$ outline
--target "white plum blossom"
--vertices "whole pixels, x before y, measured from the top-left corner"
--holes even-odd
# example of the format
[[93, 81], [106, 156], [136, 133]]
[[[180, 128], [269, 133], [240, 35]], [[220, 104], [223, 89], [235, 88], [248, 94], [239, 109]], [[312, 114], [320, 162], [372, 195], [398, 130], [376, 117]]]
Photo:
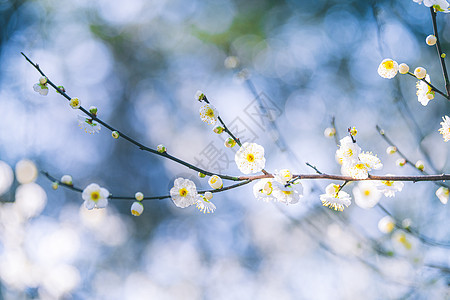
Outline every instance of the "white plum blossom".
[[39, 93], [41, 95], [45, 96], [47, 95], [49, 90], [46, 84], [37, 83], [33, 85], [33, 87], [34, 91]]
[[276, 180], [285, 184], [290, 181], [293, 177], [293, 176], [290, 170], [286, 169], [281, 169], [283, 170], [277, 171], [275, 172], [274, 176]]
[[273, 194], [277, 201], [287, 204], [285, 205], [298, 203], [300, 199], [303, 195], [302, 196], [303, 190], [303, 188], [301, 184], [297, 184], [294, 186], [290, 184], [287, 185], [283, 183], [274, 180], [273, 185]]
[[84, 129], [85, 132], [91, 134], [99, 133], [101, 129], [101, 127], [99, 123], [92, 119], [91, 118], [80, 115], [77, 116], [78, 122], [78, 124], [80, 128]]
[[235, 161], [240, 171], [245, 174], [256, 173], [261, 171], [265, 166], [264, 148], [256, 143], [251, 143], [245, 142], [235, 155]]
[[378, 73], [381, 77], [385, 78], [390, 79], [396, 76], [397, 73], [399, 68], [397, 62], [391, 59], [387, 58], [388, 59], [384, 59], [380, 64], [378, 68]]
[[181, 178], [177, 178], [174, 182], [174, 187], [172, 187], [170, 191], [170, 195], [174, 203], [177, 207], [184, 208], [194, 204], [197, 202], [197, 190], [194, 182], [188, 179]]
[[382, 164], [379, 158], [369, 152], [364, 152], [359, 154], [358, 158], [360, 158], [358, 162], [353, 164], [351, 163], [344, 163], [342, 167], [342, 173], [350, 176], [356, 179], [364, 179], [368, 178], [368, 172], [373, 169], [377, 170], [382, 168]]
[[343, 211], [345, 207], [348, 207], [351, 203], [351, 198], [349, 194], [341, 190], [341, 186], [332, 183], [327, 186], [325, 190], [325, 194], [320, 195], [320, 199], [322, 203], [322, 205], [333, 209], [337, 211]]
[[201, 120], [211, 125], [213, 125], [217, 122], [217, 118], [219, 114], [217, 110], [213, 105], [209, 104], [205, 104], [201, 106], [199, 111], [200, 113]]
[[340, 140], [340, 144], [339, 148], [336, 152], [336, 156], [341, 165], [346, 163], [349, 164], [357, 163], [358, 161], [358, 157], [361, 152], [361, 149], [356, 142], [355, 144], [351, 138], [352, 137], [346, 136]]
[[436, 195], [442, 204], [447, 204], [449, 197], [449, 193], [450, 195], [449, 189], [445, 187], [441, 187], [436, 191]]
[[[387, 180], [384, 180], [380, 181], [375, 181], [374, 183], [377, 189], [387, 197], [394, 197], [396, 192], [399, 192], [403, 190], [404, 184], [403, 182]], [[387, 176], [391, 176], [389, 173]]]
[[216, 207], [210, 200], [211, 199], [207, 199], [206, 192], [205, 195], [198, 195], [197, 197], [196, 206], [201, 212], [206, 213], [212, 213], [215, 211]]
[[450, 8], [449, 7], [449, 3], [445, 0], [412, 0], [415, 2], [419, 4], [423, 4], [422, 3], [427, 7], [432, 7], [437, 11], [441, 12], [448, 13]]
[[221, 189], [223, 187], [223, 183], [222, 179], [218, 176], [216, 175], [212, 175], [214, 176], [211, 176], [208, 182], [208, 184], [212, 187], [210, 188], [217, 189]]
[[104, 208], [106, 207], [108, 203], [109, 191], [106, 189], [101, 187], [97, 184], [95, 183], [91, 183], [93, 184], [90, 184], [84, 189], [82, 193], [82, 197], [84, 201], [85, 207], [89, 210], [93, 209], [94, 207], [99, 208]]
[[367, 209], [374, 207], [379, 201], [382, 195], [373, 182], [367, 181], [361, 181], [353, 190], [353, 194], [355, 199], [355, 203], [362, 208]]
[[[416, 83], [417, 90], [416, 94], [418, 98], [418, 101], [424, 106], [426, 106], [430, 100], [434, 99], [435, 95], [435, 93], [427, 83], [421, 80]], [[430, 77], [428, 74], [425, 76], [425, 80], [430, 83]]]
[[447, 115], [443, 117], [442, 116], [443, 122], [439, 123], [441, 124], [441, 128], [439, 129], [439, 133], [443, 135], [444, 141], [446, 142], [450, 140], [450, 119]]
[[134, 201], [132, 205], [130, 211], [131, 209], [131, 214], [134, 216], [140, 216], [143, 212], [144, 208], [143, 204], [139, 201]]
[[258, 200], [262, 200], [266, 202], [273, 201], [277, 201], [273, 194], [273, 178], [264, 178], [259, 180], [254, 184], [253, 189], [253, 193], [256, 199]]
[[296, 184], [286, 184], [285, 179], [279, 179], [281, 178], [276, 176], [273, 178], [264, 178], [257, 181], [253, 187], [253, 193], [256, 199], [265, 201], [266, 202], [272, 201], [277, 202], [282, 202], [286, 204], [293, 204], [298, 203], [300, 198], [303, 197], [303, 188], [300, 183]]

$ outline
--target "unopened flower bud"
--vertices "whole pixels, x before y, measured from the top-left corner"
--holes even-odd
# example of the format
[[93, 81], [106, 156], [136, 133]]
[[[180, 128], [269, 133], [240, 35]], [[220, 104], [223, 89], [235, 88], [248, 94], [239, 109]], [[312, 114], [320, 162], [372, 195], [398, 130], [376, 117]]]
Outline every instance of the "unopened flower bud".
[[425, 78], [425, 77], [427, 73], [425, 68], [421, 67], [417, 67], [414, 71], [414, 75], [419, 79], [421, 79]]
[[424, 162], [420, 160], [418, 160], [415, 165], [415, 167], [421, 171], [425, 170], [424, 169]]
[[396, 165], [402, 167], [406, 164], [406, 160], [404, 158], [400, 158], [396, 160]]
[[441, 58], [445, 58], [446, 56], [445, 52], [444, 54], [443, 52], [441, 55]]
[[406, 64], [405, 63], [401, 63], [399, 66], [399, 73], [403, 74], [407, 74], [409, 71], [409, 66]]
[[166, 148], [163, 144], [159, 144], [157, 147], [157, 151], [160, 153], [162, 153], [166, 152]]
[[223, 183], [222, 179], [218, 176], [216, 175], [212, 175], [208, 182], [211, 187], [211, 188], [216, 189], [221, 189], [223, 187]]
[[426, 39], [426, 43], [430, 46], [432, 46], [436, 44], [437, 40], [436, 36], [432, 35], [428, 35]]
[[47, 77], [43, 76], [42, 75], [39, 79], [39, 83], [42, 85], [45, 85], [47, 82]]
[[57, 190], [59, 186], [59, 183], [57, 182], [52, 182], [52, 189]]
[[224, 143], [226, 147], [231, 148], [235, 146], [236, 145], [236, 141], [234, 139], [230, 138], [229, 138], [224, 142], [226, 143]]
[[324, 131], [324, 136], [327, 137], [331, 137], [335, 136], [336, 132], [336, 129], [331, 127], [327, 128]]
[[210, 192], [206, 192], [205, 191], [204, 196], [208, 201], [212, 199], [213, 198], [213, 194]]
[[195, 95], [195, 99], [201, 102], [204, 98], [205, 96], [202, 91], [198, 90]]
[[[59, 87], [57, 88], [63, 92], [66, 92], [65, 88], [62, 86], [57, 86]], [[57, 93], [59, 93], [58, 89], [57, 91]]]
[[92, 115], [97, 116], [97, 111], [98, 111], [97, 107], [93, 106], [92, 105], [89, 109], [89, 111]]
[[201, 178], [205, 178], [206, 176], [206, 175], [200, 172], [198, 172], [198, 176]]
[[142, 213], [144, 209], [144, 208], [143, 204], [139, 201], [140, 202], [136, 201], [132, 203], [131, 210], [131, 214], [134, 216], [140, 216]]
[[224, 128], [222, 126], [218, 125], [216, 125], [213, 129], [214, 132], [218, 134], [221, 134], [224, 130]]
[[389, 154], [393, 154], [397, 152], [397, 148], [394, 146], [389, 146], [388, 148], [387, 146], [386, 153]]
[[113, 131], [112, 134], [112, 136], [114, 139], [118, 139], [119, 137], [119, 132], [117, 131]]
[[70, 175], [64, 175], [62, 176], [60, 181], [64, 184], [69, 185], [73, 185], [72, 178]]
[[135, 195], [135, 199], [139, 201], [142, 201], [144, 198], [144, 194], [141, 192], [136, 192]]

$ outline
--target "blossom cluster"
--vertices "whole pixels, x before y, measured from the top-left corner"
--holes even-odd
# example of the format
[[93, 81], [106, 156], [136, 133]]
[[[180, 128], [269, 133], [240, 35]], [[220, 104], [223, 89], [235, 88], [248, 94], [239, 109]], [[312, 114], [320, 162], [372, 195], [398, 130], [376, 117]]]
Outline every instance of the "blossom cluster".
[[368, 178], [368, 172], [373, 169], [377, 170], [382, 168], [382, 164], [379, 158], [374, 155], [370, 152], [362, 152], [361, 149], [356, 142], [352, 137], [347, 136], [340, 140], [340, 147], [336, 152], [336, 156], [339, 162], [342, 165], [341, 170], [341, 174], [350, 176], [355, 179], [364, 179]]
[[[188, 207], [195, 204], [200, 211], [204, 213], [213, 213], [217, 207], [210, 201], [213, 197], [211, 192], [206, 192], [203, 194], [198, 194], [196, 186], [194, 182], [188, 179], [181, 178], [177, 178], [174, 182], [174, 186], [170, 189], [170, 195], [172, 200], [177, 207], [184, 208]], [[220, 177], [216, 176], [211, 184], [211, 179], [210, 184], [216, 187], [218, 186], [217, 183], [221, 183]], [[222, 187], [222, 184], [218, 185]]]
[[272, 201], [275, 202], [281, 202], [287, 204], [293, 204], [298, 203], [300, 199], [303, 195], [303, 188], [300, 182], [292, 182], [293, 177], [291, 172], [287, 168], [275, 173], [273, 178], [267, 178], [261, 179], [256, 182], [253, 187], [253, 193], [256, 199], [265, 201], [266, 202]]

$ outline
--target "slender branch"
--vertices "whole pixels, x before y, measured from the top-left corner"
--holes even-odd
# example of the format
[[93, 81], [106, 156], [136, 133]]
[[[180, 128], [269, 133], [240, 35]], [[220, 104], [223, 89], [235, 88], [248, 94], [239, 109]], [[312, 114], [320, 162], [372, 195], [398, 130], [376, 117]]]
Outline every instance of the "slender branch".
[[[434, 91], [441, 95], [447, 99], [450, 99], [450, 97], [448, 96], [433, 85], [424, 78], [420, 79], [418, 79], [424, 82]], [[417, 79], [417, 78], [413, 73], [409, 72], [407, 74]]]
[[306, 165], [310, 167], [311, 168], [316, 171], [317, 174], [324, 174], [318, 170], [316, 166], [312, 165], [308, 162], [306, 162]]
[[[213, 173], [198, 167], [176, 157], [171, 155], [166, 152], [161, 153], [144, 145], [133, 139], [124, 133], [117, 130], [94, 115], [84, 108], [85, 107], [80, 106], [79, 109], [80, 110], [91, 118], [111, 131], [117, 131], [122, 138], [135, 145], [140, 149], [166, 158], [176, 162], [198, 172], [202, 173], [209, 176], [216, 175], [224, 179], [235, 181], [241, 181], [237, 177], [233, 176], [226, 175]], [[21, 53], [29, 63], [35, 67], [41, 75], [46, 77], [49, 85], [50, 85], [68, 100], [70, 101], [71, 97], [55, 85], [43, 72], [40, 68], [38, 64], [33, 63], [22, 51]]]
[[332, 129], [333, 127], [335, 131], [334, 138], [336, 145], [339, 145], [339, 135], [335, 125], [335, 116], [332, 116], [331, 123]]
[[[381, 129], [377, 124], [376, 127], [378, 132], [381, 136], [389, 145], [394, 147], [397, 149], [397, 153], [404, 159], [405, 159], [406, 163], [412, 166], [417, 170], [419, 171], [427, 177], [430, 176], [437, 176], [435, 175], [429, 175], [426, 171], [418, 169], [415, 167], [415, 163], [414, 163], [406, 157], [404, 153], [402, 153], [398, 146], [394, 143], [393, 144], [392, 140], [387, 137], [383, 129]], [[439, 182], [435, 182], [435, 184], [440, 186], [447, 187], [449, 187], [447, 185]]]
[[[242, 145], [239, 138], [235, 137], [233, 133], [231, 132], [223, 121], [219, 115], [218, 118], [218, 119], [222, 126], [223, 126], [224, 130], [239, 146], [240, 147], [242, 147]], [[207, 98], [206, 95], [203, 94], [203, 98], [201, 100], [208, 104], [211, 104]]]
[[[323, 179], [345, 181], [350, 181], [348, 182], [357, 181], [370, 181], [374, 180], [391, 181], [408, 181], [412, 182], [431, 181], [441, 181], [450, 180], [450, 174], [430, 175], [421, 175], [417, 176], [405, 175], [370, 175], [365, 179], [356, 179], [349, 176], [342, 175], [326, 174], [295, 174], [292, 178], [305, 179], [313, 179], [311, 180], [319, 179]], [[272, 178], [274, 177], [271, 173], [266, 175], [244, 176], [237, 177], [241, 180], [254, 180], [266, 178]]]
[[450, 83], [445, 63], [445, 56], [443, 56], [443, 53], [441, 49], [437, 26], [436, 16], [436, 12], [435, 12], [433, 7], [430, 7], [430, 11], [432, 19], [434, 36], [435, 36], [437, 40], [436, 45], [437, 52], [440, 60], [441, 66], [442, 71], [445, 83], [445, 85], [447, 93], [447, 99], [450, 100]]
[[399, 225], [400, 223], [384, 206], [379, 203], [376, 205], [387, 215], [393, 218], [394, 219], [396, 228], [411, 234], [416, 237], [422, 242], [425, 244], [446, 248], [450, 248], [450, 242], [445, 242], [437, 241], [421, 234], [419, 233], [417, 229], [411, 228], [412, 227], [405, 228]]
[[[51, 175], [45, 171], [41, 171], [42, 174], [47, 177], [50, 181], [58, 183], [59, 186], [62, 186], [76, 192], [82, 193], [83, 189], [62, 182]], [[239, 187], [247, 184], [254, 180], [250, 179], [219, 189], [203, 190], [197, 192], [200, 194], [207, 192], [216, 193], [221, 192]], [[135, 200], [135, 196], [115, 196], [111, 193], [107, 199], [122, 200]], [[161, 195], [163, 196], [158, 196], [144, 197], [143, 200], [160, 200], [170, 198], [172, 197], [169, 195]]]

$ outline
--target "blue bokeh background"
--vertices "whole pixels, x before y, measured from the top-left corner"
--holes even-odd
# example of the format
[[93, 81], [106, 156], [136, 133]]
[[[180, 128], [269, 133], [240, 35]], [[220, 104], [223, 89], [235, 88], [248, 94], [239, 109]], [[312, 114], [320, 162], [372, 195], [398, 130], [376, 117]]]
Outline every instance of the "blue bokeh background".
[[[171, 154], [194, 164], [200, 161], [211, 170], [238, 176], [233, 150], [223, 147], [223, 137], [217, 135], [198, 116], [199, 103], [193, 97], [201, 89], [218, 109], [224, 121], [244, 131], [238, 133], [265, 147], [268, 171], [290, 168], [295, 174], [315, 172], [304, 163], [308, 162], [327, 174], [339, 174], [340, 168], [335, 159], [336, 142], [322, 135], [334, 116], [338, 133], [342, 137], [349, 126], [358, 128], [358, 143], [364, 150], [376, 152], [385, 166], [375, 174], [420, 174], [412, 166], [398, 167], [395, 162], [399, 155], [386, 155], [386, 143], [375, 130], [378, 124], [412, 161], [424, 160], [428, 173], [449, 173], [449, 149], [439, 132], [441, 117], [449, 113], [449, 102], [439, 95], [424, 108], [417, 100], [414, 78], [403, 75], [387, 81], [376, 74], [379, 63], [386, 57], [427, 69], [433, 84], [443, 89], [443, 79], [435, 48], [427, 46], [424, 38], [433, 32], [429, 9], [412, 1], [179, 1], [175, 0], [153, 1], [0, 1], [0, 159], [13, 168], [19, 160], [28, 159], [54, 176], [72, 175], [75, 186], [82, 188], [95, 181], [115, 195], [131, 196], [139, 190], [147, 196], [167, 194], [177, 177], [191, 178], [201, 190], [209, 185], [190, 169], [140, 150], [123, 139], [114, 140], [106, 128], [91, 136], [78, 127], [77, 115], [64, 98], [51, 90], [45, 98], [32, 90], [40, 76], [20, 54], [21, 50], [39, 65], [52, 81], [63, 86], [71, 97], [78, 97], [86, 108], [95, 104], [102, 120], [151, 148], [163, 143]], [[249, 185], [213, 196], [217, 211], [213, 214], [200, 214], [195, 207], [177, 209], [170, 200], [146, 201], [144, 214], [138, 218], [130, 216], [131, 201], [113, 200], [105, 210], [85, 211], [80, 194], [63, 188], [52, 190], [50, 181], [41, 174], [22, 199], [45, 201], [45, 207], [29, 216], [16, 203], [20, 183], [16, 180], [0, 197], [0, 299], [17, 299], [321, 299], [442, 299], [449, 295], [449, 248], [428, 245], [410, 235], [411, 249], [404, 249], [394, 234], [382, 234], [376, 226], [385, 213], [376, 207], [366, 211], [353, 204], [340, 214], [321, 206], [319, 196], [330, 181], [302, 181], [305, 193], [300, 204], [290, 206], [256, 201]], [[435, 183], [408, 183], [395, 198], [382, 198], [381, 203], [400, 221], [407, 219], [424, 235], [438, 241], [449, 241], [449, 210], [435, 197]], [[443, 51], [450, 49], [449, 15], [439, 13], [437, 17]], [[270, 115], [252, 115], [259, 106], [259, 96]], [[218, 151], [215, 161], [206, 159], [205, 152], [212, 147]], [[240, 65], [229, 69], [235, 56]], [[351, 194], [354, 183], [343, 189]], [[0, 184], [6, 185], [5, 176], [0, 176]]]

